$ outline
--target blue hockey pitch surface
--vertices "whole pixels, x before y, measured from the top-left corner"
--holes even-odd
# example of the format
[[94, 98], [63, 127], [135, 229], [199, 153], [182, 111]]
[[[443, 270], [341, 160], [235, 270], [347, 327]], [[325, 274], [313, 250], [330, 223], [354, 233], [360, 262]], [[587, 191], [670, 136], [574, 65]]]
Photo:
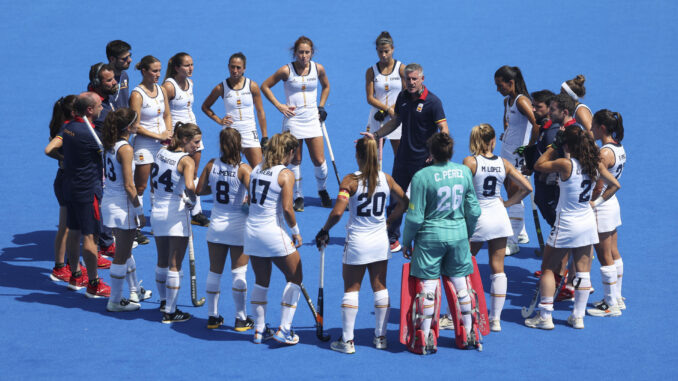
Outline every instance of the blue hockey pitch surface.
[[[3, 195], [0, 246], [0, 328], [0, 379], [102, 378], [107, 379], [288, 379], [433, 379], [492, 376], [510, 379], [575, 377], [579, 379], [671, 378], [675, 372], [676, 341], [671, 338], [677, 308], [669, 299], [676, 259], [677, 238], [675, 187], [670, 151], [677, 134], [674, 123], [677, 48], [676, 3], [668, 1], [474, 2], [392, 2], [376, 4], [355, 1], [333, 2], [171, 2], [140, 4], [123, 1], [110, 5], [70, 1], [3, 2], [0, 45], [5, 55], [0, 100], [5, 128], [1, 190]], [[206, 330], [207, 309], [191, 307], [188, 276], [184, 280], [178, 304], [196, 317], [188, 322], [162, 325], [155, 295], [137, 313], [106, 313], [104, 299], [93, 300], [50, 280], [58, 209], [51, 187], [57, 163], [43, 155], [52, 105], [60, 96], [85, 90], [90, 65], [105, 59], [105, 44], [113, 38], [131, 42], [134, 62], [151, 53], [165, 63], [175, 52], [186, 51], [194, 57], [195, 110], [206, 145], [202, 163], [217, 155], [218, 126], [200, 112], [199, 106], [215, 85], [225, 78], [227, 57], [240, 50], [248, 56], [247, 75], [259, 83], [292, 59], [289, 48], [299, 35], [308, 35], [317, 46], [315, 60], [325, 66], [331, 85], [327, 124], [341, 177], [355, 169], [353, 142], [366, 124], [369, 108], [365, 100], [364, 73], [377, 60], [373, 42], [383, 29], [394, 37], [396, 59], [424, 65], [426, 86], [442, 99], [456, 150], [453, 160], [460, 162], [467, 153], [469, 129], [482, 121], [501, 129], [502, 99], [494, 86], [493, 73], [504, 64], [520, 66], [529, 90], [558, 89], [561, 82], [581, 73], [586, 75], [587, 96], [584, 101], [595, 111], [605, 107], [622, 113], [626, 130], [624, 144], [629, 157], [619, 194], [624, 225], [619, 229], [619, 247], [625, 262], [624, 291], [628, 308], [620, 318], [585, 318], [585, 330], [575, 330], [565, 325], [572, 303], [556, 303], [555, 330], [548, 332], [524, 327], [519, 308], [529, 303], [537, 280], [531, 274], [540, 267], [534, 253], [537, 241], [529, 208], [526, 216], [530, 241], [518, 255], [506, 259], [508, 294], [502, 318], [502, 332], [486, 336], [483, 353], [454, 349], [452, 331], [443, 331], [438, 354], [422, 357], [410, 353], [398, 342], [399, 276], [404, 259], [398, 252], [390, 261], [388, 282], [391, 298], [387, 351], [373, 349], [373, 298], [368, 282], [364, 283], [356, 327], [356, 355], [349, 356], [330, 351], [329, 344], [316, 340], [312, 317], [302, 297], [293, 323], [301, 342], [293, 347], [251, 344], [251, 332], [234, 333], [229, 273], [223, 277], [220, 310], [227, 324], [218, 330]], [[301, 252], [305, 284], [314, 299], [318, 282], [318, 253], [312, 241], [330, 211], [321, 208], [307, 151], [302, 168], [307, 209], [297, 215], [304, 242]], [[345, 219], [332, 230], [325, 271], [325, 327], [335, 340], [341, 335], [341, 261]], [[154, 291], [155, 244], [134, 249], [140, 279]], [[194, 227], [199, 296], [203, 296], [208, 268], [205, 228]], [[279, 321], [283, 277], [275, 270], [269, 291], [268, 320], [274, 325]], [[281, 114], [265, 100], [269, 134], [280, 132]], [[602, 298], [599, 267], [595, 261], [591, 277], [596, 290], [590, 301]], [[487, 253], [484, 248], [477, 259], [489, 292]], [[328, 190], [334, 198], [338, 188], [331, 173]], [[384, 161], [389, 170], [393, 152], [387, 145]], [[140, 82], [139, 72], [129, 70], [132, 86]], [[213, 204], [204, 198], [203, 206], [208, 212]], [[282, 99], [281, 83], [273, 91]], [[253, 286], [253, 274], [248, 271], [248, 285]]]

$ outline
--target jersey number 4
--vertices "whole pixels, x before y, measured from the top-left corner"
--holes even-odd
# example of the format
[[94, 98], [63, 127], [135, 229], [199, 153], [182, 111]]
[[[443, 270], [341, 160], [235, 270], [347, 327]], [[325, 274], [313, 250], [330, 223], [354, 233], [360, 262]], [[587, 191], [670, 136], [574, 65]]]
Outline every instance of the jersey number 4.
[[158, 189], [158, 183], [165, 185], [164, 189], [166, 193], [171, 193], [173, 190], [173, 185], [171, 176], [171, 172], [170, 168], [165, 171], [158, 177], [157, 182], [155, 179], [159, 171], [159, 166], [155, 163], [151, 163], [151, 185], [154, 189]]

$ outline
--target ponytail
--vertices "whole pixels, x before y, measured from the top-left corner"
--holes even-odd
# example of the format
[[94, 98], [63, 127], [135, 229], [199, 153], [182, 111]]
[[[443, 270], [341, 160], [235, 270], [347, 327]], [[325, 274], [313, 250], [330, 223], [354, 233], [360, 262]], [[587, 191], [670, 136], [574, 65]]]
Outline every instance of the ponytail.
[[601, 109], [594, 114], [593, 118], [593, 122], [599, 126], [604, 127], [605, 134], [612, 137], [615, 141], [619, 143], [623, 140], [624, 134], [623, 122], [621, 114], [617, 112], [613, 112], [607, 109]]
[[111, 150], [120, 139], [126, 134], [128, 129], [136, 120], [137, 116], [136, 112], [128, 108], [122, 108], [108, 113], [104, 121], [102, 132], [102, 140], [105, 150]]
[[295, 150], [299, 147], [299, 141], [288, 131], [276, 134], [268, 141], [264, 154], [264, 158], [261, 164], [263, 170], [282, 164], [289, 153]]
[[367, 186], [368, 192], [368, 197], [371, 197], [375, 191], [379, 175], [377, 144], [375, 139], [367, 138], [358, 139], [356, 146], [356, 154], [359, 161], [361, 174], [358, 176], [358, 180], [363, 182], [363, 186]]
[[221, 130], [219, 138], [221, 155], [220, 160], [225, 163], [234, 166], [238, 166], [241, 161], [241, 136], [237, 129], [231, 128], [225, 128]]
[[196, 124], [191, 123], [187, 123], [177, 122], [174, 128], [174, 134], [168, 147], [168, 150], [173, 151], [177, 150], [181, 146], [185, 144], [184, 140], [187, 139], [192, 140], [195, 136], [203, 134], [200, 129]]
[[470, 138], [469, 144], [470, 152], [474, 155], [481, 155], [486, 152], [491, 152], [492, 150], [491, 141], [496, 137], [495, 131], [491, 125], [483, 123], [484, 124], [477, 125], [472, 128]]
[[71, 119], [77, 97], [76, 95], [66, 95], [68, 96], [62, 97], [55, 102], [53, 109], [52, 117], [49, 124], [50, 134], [50, 139], [54, 138], [59, 132], [66, 120]]
[[494, 77], [499, 78], [504, 82], [514, 81], [515, 88], [516, 94], [521, 94], [529, 98], [531, 97], [527, 89], [526, 84], [522, 75], [520, 68], [516, 66], [511, 67], [511, 66], [504, 65], [498, 69], [495, 73]]
[[190, 55], [184, 52], [180, 52], [171, 57], [168, 62], [166, 74], [165, 76], [165, 80], [169, 78], [175, 78], [177, 72], [176, 67], [181, 66], [185, 57]]

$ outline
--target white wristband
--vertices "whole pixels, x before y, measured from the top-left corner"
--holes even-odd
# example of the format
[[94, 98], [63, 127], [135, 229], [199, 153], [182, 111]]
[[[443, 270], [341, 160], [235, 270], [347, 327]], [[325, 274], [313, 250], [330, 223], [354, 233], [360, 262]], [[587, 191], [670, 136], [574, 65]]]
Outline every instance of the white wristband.
[[605, 201], [601, 195], [600, 197], [593, 201], [593, 205], [594, 207], [598, 207], [599, 205]]
[[293, 235], [300, 235], [300, 230], [298, 226], [298, 224], [294, 225], [296, 226], [290, 228], [291, 231]]

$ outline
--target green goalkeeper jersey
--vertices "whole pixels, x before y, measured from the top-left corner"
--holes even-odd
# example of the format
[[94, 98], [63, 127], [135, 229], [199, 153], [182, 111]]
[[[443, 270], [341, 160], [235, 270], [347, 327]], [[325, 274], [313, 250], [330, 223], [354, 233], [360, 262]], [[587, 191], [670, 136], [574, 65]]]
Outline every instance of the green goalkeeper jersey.
[[403, 244], [408, 245], [415, 239], [420, 242], [448, 242], [466, 239], [472, 235], [477, 220], [481, 212], [473, 186], [472, 175], [468, 167], [457, 163], [447, 162], [432, 165], [424, 168], [415, 173], [412, 179], [410, 187], [410, 202], [406, 217], [403, 238]]

